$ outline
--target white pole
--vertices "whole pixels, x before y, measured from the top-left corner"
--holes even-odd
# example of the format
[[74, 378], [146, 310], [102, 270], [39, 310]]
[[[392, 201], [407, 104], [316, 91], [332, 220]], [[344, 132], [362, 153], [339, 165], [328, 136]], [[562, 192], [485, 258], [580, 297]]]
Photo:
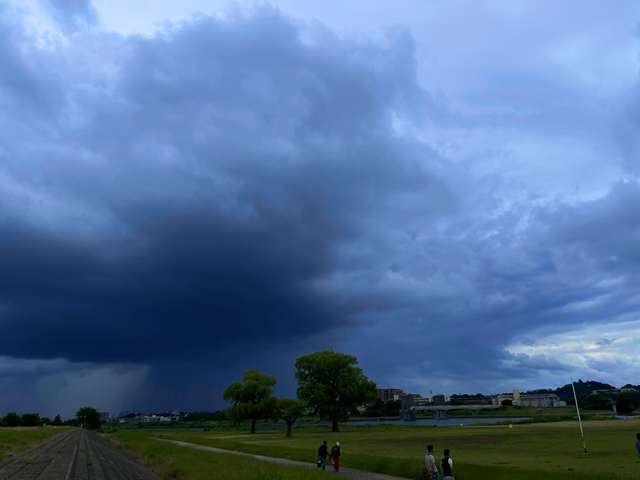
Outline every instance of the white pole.
[[580, 428], [583, 444], [584, 449], [584, 453], [587, 454], [586, 444], [585, 441], [583, 429], [580, 416], [578, 403], [574, 385], [572, 378], [571, 381], [574, 397], [577, 412]]

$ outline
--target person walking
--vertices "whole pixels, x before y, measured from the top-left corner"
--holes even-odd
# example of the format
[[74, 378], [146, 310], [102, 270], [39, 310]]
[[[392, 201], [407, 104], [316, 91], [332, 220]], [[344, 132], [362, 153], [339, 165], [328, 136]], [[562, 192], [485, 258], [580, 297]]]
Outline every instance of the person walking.
[[340, 445], [339, 442], [336, 442], [336, 445], [333, 446], [331, 450], [331, 456], [334, 463], [334, 471], [338, 472], [339, 470]]
[[445, 448], [444, 453], [444, 457], [441, 461], [441, 467], [443, 474], [445, 480], [455, 480], [454, 473], [453, 461], [450, 457], [450, 450]]
[[638, 452], [640, 458], [640, 433], [638, 433], [637, 436], [637, 440], [635, 444], [636, 448]]
[[318, 452], [318, 456], [320, 457], [322, 464], [322, 471], [325, 472], [326, 460], [328, 454], [328, 450], [327, 441], [324, 441], [322, 445], [319, 447]]
[[435, 480], [439, 480], [439, 474], [436, 466], [436, 462], [435, 458], [433, 454], [433, 446], [428, 444], [428, 452], [425, 458], [425, 465], [429, 473], [429, 478]]

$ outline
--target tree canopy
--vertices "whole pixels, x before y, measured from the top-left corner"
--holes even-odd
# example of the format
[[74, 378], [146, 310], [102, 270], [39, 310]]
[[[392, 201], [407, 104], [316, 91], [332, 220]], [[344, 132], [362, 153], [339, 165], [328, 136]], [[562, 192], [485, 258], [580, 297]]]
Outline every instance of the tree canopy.
[[261, 372], [256, 369], [249, 369], [243, 373], [242, 382], [235, 382], [228, 386], [223, 392], [223, 399], [232, 403], [232, 406], [225, 411], [228, 419], [236, 423], [246, 420], [251, 420], [251, 434], [255, 433], [256, 420], [267, 418], [274, 418], [275, 414], [276, 400], [273, 389], [277, 382], [275, 377]]
[[307, 402], [303, 400], [299, 400], [288, 398], [279, 398], [276, 407], [276, 416], [285, 421], [287, 426], [286, 433], [286, 437], [292, 437], [292, 427], [299, 417], [303, 415], [307, 408]]
[[357, 358], [352, 356], [330, 350], [326, 350], [298, 357], [295, 364], [296, 370], [295, 376], [298, 382], [297, 396], [301, 399], [307, 400], [311, 409], [323, 418], [329, 419], [332, 423], [332, 432], [338, 432], [338, 422], [347, 420], [351, 411], [356, 410], [359, 405], [372, 403], [376, 396], [376, 384], [365, 376], [357, 365]]
[[22, 424], [22, 417], [15, 412], [8, 412], [2, 420], [7, 425], [5, 426], [13, 427], [18, 426]]
[[38, 426], [40, 423], [40, 415], [37, 413], [26, 413], [22, 415], [22, 425], [27, 426]]
[[82, 407], [77, 412], [76, 416], [81, 423], [87, 428], [94, 430], [100, 427], [101, 423], [100, 416], [98, 410], [92, 407]]

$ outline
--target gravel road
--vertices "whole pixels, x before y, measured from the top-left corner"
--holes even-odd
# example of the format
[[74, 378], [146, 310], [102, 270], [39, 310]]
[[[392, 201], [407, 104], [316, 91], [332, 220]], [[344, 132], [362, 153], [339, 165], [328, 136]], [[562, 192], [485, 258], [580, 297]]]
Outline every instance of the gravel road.
[[29, 450], [6, 458], [0, 461], [0, 480], [163, 480], [159, 476], [143, 465], [99, 436], [84, 429], [75, 429], [51, 437]]

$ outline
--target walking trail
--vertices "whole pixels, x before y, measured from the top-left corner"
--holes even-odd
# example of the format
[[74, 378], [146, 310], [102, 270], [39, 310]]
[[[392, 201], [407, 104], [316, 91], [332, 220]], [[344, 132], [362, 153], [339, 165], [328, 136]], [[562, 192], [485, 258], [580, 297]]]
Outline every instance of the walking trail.
[[[316, 463], [303, 462], [252, 454], [206, 446], [180, 441], [149, 437], [155, 440], [193, 449], [234, 455], [250, 457], [259, 460], [283, 465], [313, 469], [317, 469]], [[404, 478], [341, 467], [338, 473], [335, 472], [329, 462], [326, 467], [326, 473], [330, 475], [335, 475], [351, 479], [360, 480], [408, 480]]]

